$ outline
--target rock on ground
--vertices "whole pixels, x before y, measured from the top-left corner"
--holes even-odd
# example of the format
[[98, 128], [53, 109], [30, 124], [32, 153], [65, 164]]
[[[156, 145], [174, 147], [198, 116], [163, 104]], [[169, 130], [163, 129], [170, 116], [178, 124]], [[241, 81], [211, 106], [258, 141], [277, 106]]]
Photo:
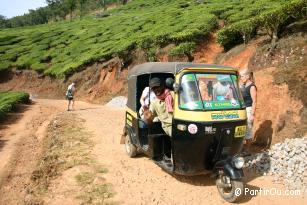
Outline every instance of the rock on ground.
[[125, 107], [127, 102], [127, 98], [123, 96], [119, 96], [114, 98], [106, 104], [106, 106], [115, 107]]
[[307, 137], [299, 138], [287, 139], [282, 143], [278, 143], [272, 146], [270, 150], [250, 156], [245, 158], [246, 163], [245, 166], [248, 171], [253, 171], [260, 174], [265, 175], [269, 174], [273, 176], [275, 182], [280, 182], [284, 184], [288, 189], [299, 189], [307, 192], [307, 171], [306, 173], [307, 165]]

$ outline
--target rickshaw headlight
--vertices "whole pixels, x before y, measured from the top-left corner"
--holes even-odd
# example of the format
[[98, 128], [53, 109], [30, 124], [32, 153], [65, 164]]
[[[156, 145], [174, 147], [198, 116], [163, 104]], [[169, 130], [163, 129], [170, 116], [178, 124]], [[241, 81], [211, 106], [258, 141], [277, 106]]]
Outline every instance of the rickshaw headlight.
[[238, 169], [242, 169], [244, 165], [244, 158], [242, 157], [237, 157], [233, 159], [233, 163], [236, 168]]
[[187, 126], [183, 124], [178, 124], [177, 127], [178, 130], [182, 131], [186, 131], [187, 130]]

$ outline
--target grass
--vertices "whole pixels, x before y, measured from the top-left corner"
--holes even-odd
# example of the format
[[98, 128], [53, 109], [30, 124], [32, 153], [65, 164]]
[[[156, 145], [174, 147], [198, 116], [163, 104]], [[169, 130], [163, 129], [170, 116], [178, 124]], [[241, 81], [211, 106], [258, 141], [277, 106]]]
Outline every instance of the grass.
[[58, 78], [65, 78], [85, 68], [85, 66], [99, 60], [107, 60], [115, 56], [118, 56], [124, 59], [132, 51], [137, 48], [141, 48], [149, 52], [148, 56], [148, 60], [155, 60], [151, 53], [153, 48], [162, 47], [171, 43], [178, 45], [180, 50], [180, 45], [195, 43], [205, 40], [210, 32], [217, 28], [218, 22], [218, 18], [224, 20], [227, 26], [244, 19], [248, 19], [252, 17], [279, 7], [288, 2], [288, 0], [231, 0], [227, 1], [221, 0], [210, 0], [200, 4], [195, 1], [175, 0], [134, 0], [124, 6], [108, 11], [109, 16], [105, 17], [91, 16], [86, 17], [81, 20], [77, 19], [72, 22], [65, 21], [44, 25], [0, 30], [0, 71], [16, 67], [20, 69], [32, 69], [44, 74], [54, 76]]
[[50, 124], [48, 128], [48, 135], [44, 142], [42, 154], [36, 168], [31, 177], [31, 186], [30, 191], [36, 200], [44, 198], [44, 195], [48, 194], [48, 188], [51, 183], [51, 181], [61, 176], [64, 171], [79, 165], [85, 166], [88, 171], [84, 171], [75, 176], [75, 179], [79, 187], [81, 187], [81, 192], [75, 194], [82, 204], [105, 204], [106, 200], [110, 198], [114, 195], [111, 185], [106, 183], [102, 180], [102, 183], [97, 183], [94, 179], [103, 177], [101, 176], [109, 170], [98, 163], [91, 154], [91, 150], [93, 146], [93, 141], [90, 139], [92, 135], [83, 128], [84, 120], [79, 118], [76, 114], [61, 114], [54, 119]]
[[22, 92], [0, 92], [0, 119], [5, 117], [7, 113], [12, 111], [16, 106], [17, 104], [22, 103], [28, 103], [29, 101], [29, 94]]
[[82, 204], [115, 204], [117, 203], [107, 201], [107, 199], [111, 198], [114, 195], [111, 190], [112, 189], [110, 185], [109, 184], [105, 184], [103, 185], [92, 185], [86, 190], [81, 194], [77, 197], [82, 201]]
[[48, 136], [44, 143], [43, 151], [42, 156], [35, 171], [33, 172], [32, 176], [32, 180], [39, 188], [39, 190], [47, 191], [50, 181], [51, 180], [60, 175], [60, 173], [66, 170], [75, 166], [82, 165], [91, 165], [94, 161], [90, 154], [90, 150], [94, 143], [89, 139], [90, 133], [83, 130], [82, 124], [85, 121], [72, 114], [70, 115], [63, 115], [58, 117], [49, 125], [48, 130]]
[[112, 185], [105, 183], [102, 179], [101, 182], [95, 182], [95, 179], [97, 179], [97, 174], [94, 170], [93, 172], [83, 172], [76, 176], [76, 180], [79, 185], [82, 186], [82, 193], [77, 196], [77, 198], [82, 201], [80, 202], [83, 204], [113, 204], [113, 202], [106, 201], [110, 198], [114, 195], [114, 194], [112, 190]]
[[95, 179], [95, 175], [93, 173], [89, 172], [84, 172], [76, 176], [76, 179], [79, 184], [83, 186], [85, 186], [89, 184], [93, 183], [94, 179]]

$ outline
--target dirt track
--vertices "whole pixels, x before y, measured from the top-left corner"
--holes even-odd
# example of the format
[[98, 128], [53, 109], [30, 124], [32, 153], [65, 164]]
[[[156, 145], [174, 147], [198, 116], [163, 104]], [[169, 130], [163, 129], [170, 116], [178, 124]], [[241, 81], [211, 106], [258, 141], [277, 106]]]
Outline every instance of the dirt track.
[[[124, 121], [124, 109], [114, 108], [80, 102], [76, 102], [76, 109], [75, 113], [85, 120], [86, 129], [93, 133], [94, 146], [93, 153], [99, 162], [108, 168], [109, 172], [104, 175], [107, 182], [113, 184], [113, 188], [116, 194], [112, 200], [121, 204], [228, 204], [221, 199], [214, 184], [214, 180], [207, 176], [189, 177], [172, 176], [162, 170], [145, 156], [140, 156], [134, 159], [128, 158], [124, 150], [124, 146], [119, 144]], [[23, 146], [27, 146], [31, 154], [31, 149], [35, 150], [34, 154], [27, 156], [35, 160], [35, 153], [39, 152], [38, 144], [43, 136], [48, 123], [56, 113], [65, 112], [66, 102], [58, 100], [38, 100], [36, 104], [28, 107], [22, 116], [18, 116], [19, 120], [13, 120], [10, 125], [3, 126], [0, 131], [0, 182], [3, 182], [0, 188], [0, 203], [11, 204], [20, 204], [24, 195], [23, 187], [27, 184], [28, 177], [31, 170], [31, 160], [18, 160], [20, 154], [24, 157], [29, 153], [19, 153]], [[240, 202], [244, 204], [276, 204], [280, 205], [285, 204], [289, 205], [302, 204], [307, 204], [306, 198], [302, 194], [299, 196], [252, 196], [249, 194]], [[255, 189], [264, 188], [268, 189], [273, 188], [284, 190], [281, 185], [273, 184], [268, 176], [256, 177], [246, 172], [247, 188], [255, 190]], [[34, 143], [29, 145], [22, 142]], [[48, 204], [55, 204], [51, 202]]]

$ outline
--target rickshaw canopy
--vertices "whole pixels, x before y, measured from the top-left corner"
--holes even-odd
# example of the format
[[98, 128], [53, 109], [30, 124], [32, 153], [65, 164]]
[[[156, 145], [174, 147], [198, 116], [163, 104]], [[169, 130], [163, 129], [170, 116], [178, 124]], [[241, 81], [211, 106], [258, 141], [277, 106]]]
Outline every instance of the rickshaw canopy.
[[234, 68], [226, 66], [217, 65], [211, 64], [188, 63], [176, 62], [149, 62], [141, 64], [135, 66], [131, 69], [129, 70], [128, 77], [128, 81], [131, 77], [145, 74], [158, 73], [171, 73], [175, 75], [185, 68], [200, 68], [215, 69], [219, 69], [234, 70]]

